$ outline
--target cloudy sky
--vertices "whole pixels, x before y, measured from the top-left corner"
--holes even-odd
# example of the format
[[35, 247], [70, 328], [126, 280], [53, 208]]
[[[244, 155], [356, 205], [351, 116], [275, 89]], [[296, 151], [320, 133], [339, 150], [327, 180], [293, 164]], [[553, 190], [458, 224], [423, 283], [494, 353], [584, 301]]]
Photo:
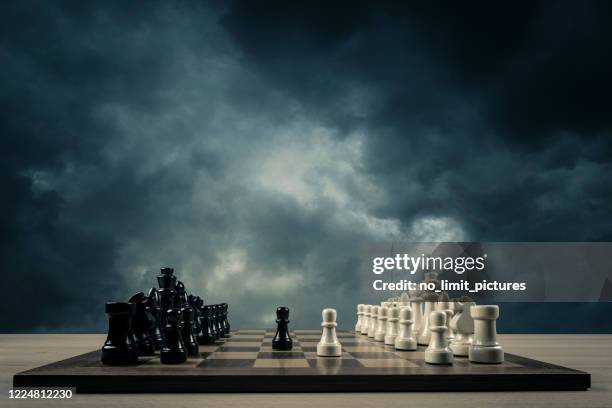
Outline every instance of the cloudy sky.
[[[610, 2], [449, 2], [408, 2], [404, 5], [330, 2], [190, 2], [133, 4], [120, 1], [97, 4], [17, 1], [0, 4], [0, 192], [0, 264], [3, 270], [2, 331], [88, 331], [105, 329], [104, 301], [124, 299], [153, 285], [159, 266], [170, 265], [191, 290], [211, 302], [227, 300], [236, 326], [271, 326], [278, 304], [292, 307], [292, 325], [316, 327], [322, 306], [335, 306], [345, 326], [353, 323], [354, 305], [360, 302], [357, 274], [361, 245], [372, 241], [612, 241], [612, 27]], [[595, 312], [592, 327], [601, 329], [602, 306], [592, 306]]]

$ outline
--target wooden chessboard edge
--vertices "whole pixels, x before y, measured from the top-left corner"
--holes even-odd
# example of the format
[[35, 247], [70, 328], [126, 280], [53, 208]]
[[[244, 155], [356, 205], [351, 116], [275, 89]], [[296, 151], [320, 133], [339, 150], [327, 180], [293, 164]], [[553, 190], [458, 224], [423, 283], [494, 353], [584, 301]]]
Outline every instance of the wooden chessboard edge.
[[407, 376], [381, 375], [374, 378], [365, 376], [361, 378], [343, 375], [329, 376], [303, 375], [277, 376], [271, 378], [267, 376], [233, 376], [231, 384], [216, 375], [207, 376], [179, 375], [173, 376], [171, 382], [167, 376], [160, 375], [143, 377], [94, 375], [86, 376], [16, 374], [13, 379], [13, 387], [74, 387], [78, 393], [162, 393], [185, 392], [366, 392], [405, 392], [436, 391], [445, 392], [468, 391], [586, 391], [590, 386], [590, 375], [564, 373], [522, 376], [518, 378], [513, 374], [499, 374], [492, 377], [485, 374], [476, 374], [468, 376], [461, 374], [438, 375], [437, 381], [432, 381], [431, 375], [413, 375]]

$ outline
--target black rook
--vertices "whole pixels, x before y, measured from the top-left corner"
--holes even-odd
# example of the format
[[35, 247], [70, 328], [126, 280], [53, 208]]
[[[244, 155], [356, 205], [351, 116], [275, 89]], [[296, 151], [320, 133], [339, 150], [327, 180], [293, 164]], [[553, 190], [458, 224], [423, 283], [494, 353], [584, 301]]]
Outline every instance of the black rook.
[[105, 310], [109, 320], [109, 325], [108, 336], [102, 348], [102, 363], [108, 365], [125, 365], [138, 363], [138, 348], [133, 338], [132, 321], [135, 311], [135, 304], [126, 302], [111, 302], [106, 303]]

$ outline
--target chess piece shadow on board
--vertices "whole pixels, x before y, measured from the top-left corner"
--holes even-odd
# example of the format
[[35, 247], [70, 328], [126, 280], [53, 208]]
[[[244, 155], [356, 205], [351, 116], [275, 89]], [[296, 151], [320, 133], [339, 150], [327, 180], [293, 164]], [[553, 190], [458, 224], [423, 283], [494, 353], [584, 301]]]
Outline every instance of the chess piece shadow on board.
[[273, 350], [282, 350], [287, 351], [292, 349], [293, 342], [290, 336], [288, 327], [289, 319], [289, 308], [285, 307], [278, 307], [276, 311], [277, 319], [276, 321], [277, 325], [277, 330], [272, 342], [272, 346]]

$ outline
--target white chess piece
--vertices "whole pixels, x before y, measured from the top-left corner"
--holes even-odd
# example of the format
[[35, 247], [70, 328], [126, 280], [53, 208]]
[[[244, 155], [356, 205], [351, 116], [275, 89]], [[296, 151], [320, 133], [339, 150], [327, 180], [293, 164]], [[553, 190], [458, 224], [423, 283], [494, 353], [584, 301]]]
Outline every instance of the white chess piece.
[[422, 321], [422, 325], [419, 332], [418, 341], [418, 345], [428, 345], [430, 341], [430, 334], [431, 336], [430, 327], [430, 318], [429, 320], [430, 315], [434, 310], [436, 302], [425, 298], [424, 307], [424, 311]]
[[450, 326], [450, 323], [452, 318], [454, 314], [454, 310], [450, 309], [446, 309], [442, 311], [446, 314], [447, 319], [446, 317], [447, 330], [446, 335], [450, 345], [450, 343], [454, 337], [454, 333]]
[[476, 303], [467, 301], [469, 302], [458, 302], [457, 307], [458, 313], [452, 318], [450, 326], [451, 326], [454, 332], [454, 337], [451, 342], [450, 347], [455, 356], [468, 356], [469, 347], [472, 343], [474, 330], [474, 321], [471, 316], [470, 309]]
[[361, 329], [360, 333], [363, 335], [367, 335], [369, 327], [369, 321], [371, 313], [371, 309], [372, 305], [367, 304], [369, 305], [365, 305], [362, 323]]
[[412, 311], [413, 319], [412, 331], [415, 338], [417, 338], [419, 334], [419, 331], [423, 323], [423, 313], [422, 306], [423, 302], [420, 297], [416, 297], [412, 299], [410, 307], [411, 306]]
[[378, 319], [379, 306], [373, 305], [372, 307], [370, 316], [369, 321], [369, 326], [367, 336], [373, 338], [374, 338], [377, 327]]
[[360, 333], [363, 320], [363, 317], [365, 305], [363, 304], [358, 304], [357, 307], [357, 321], [355, 327], [355, 333]]
[[413, 322], [412, 318], [413, 314], [411, 308], [408, 306], [401, 308], [399, 315], [399, 331], [394, 344], [395, 349], [400, 350], [417, 350], [417, 342], [415, 338], [413, 329], [412, 328]]
[[387, 324], [384, 340], [385, 345], [393, 345], [397, 336], [398, 332], [399, 322], [399, 308], [395, 307], [389, 308]]
[[335, 309], [327, 308], [322, 310], [322, 336], [320, 341], [317, 345], [317, 355], [324, 357], [338, 357], [342, 355], [341, 346], [337, 338], [336, 331], [337, 324], [336, 322], [337, 314]]
[[397, 305], [399, 307], [409, 306], [410, 299], [408, 293], [404, 292], [403, 292], [399, 298]]
[[377, 327], [375, 333], [374, 340], [383, 342], [385, 336], [388, 317], [388, 308], [383, 306], [384, 307], [380, 307], [378, 316]]
[[426, 363], [435, 364], [452, 364], [453, 360], [453, 353], [448, 346], [448, 342], [446, 336], [447, 327], [446, 326], [446, 313], [439, 311], [433, 311], [428, 318], [431, 334], [429, 345], [424, 354]]
[[470, 307], [471, 316], [474, 320], [474, 333], [472, 345], [469, 348], [468, 356], [470, 361], [480, 363], [500, 363], [504, 361], [504, 353], [502, 348], [497, 341], [496, 322], [499, 316], [499, 307], [496, 305], [481, 305]]
[[451, 309], [451, 302], [447, 293], [446, 292], [442, 292], [439, 297], [437, 302], [435, 310], [439, 311], [443, 311], [449, 309]]

